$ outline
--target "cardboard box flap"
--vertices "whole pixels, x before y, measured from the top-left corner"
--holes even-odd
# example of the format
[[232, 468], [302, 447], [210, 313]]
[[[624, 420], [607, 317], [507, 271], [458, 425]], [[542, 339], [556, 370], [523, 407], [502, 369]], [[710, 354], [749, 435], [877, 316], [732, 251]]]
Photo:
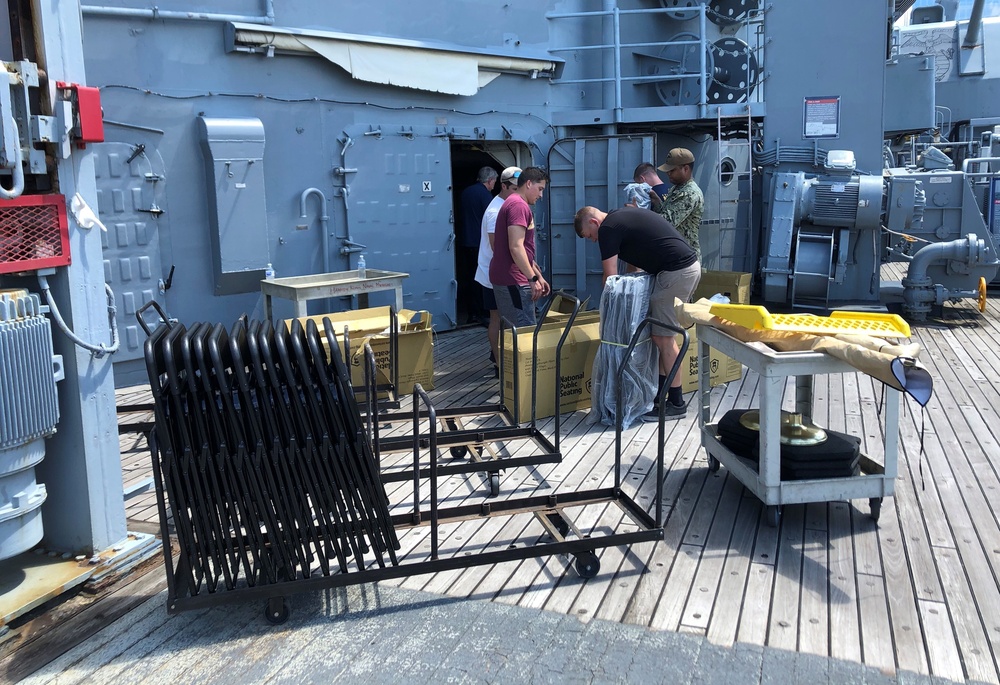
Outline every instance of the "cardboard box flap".
[[692, 295], [692, 300], [695, 301], [702, 297], [709, 298], [716, 294], [722, 294], [728, 297], [733, 303], [748, 304], [750, 300], [750, 290], [752, 277], [750, 273], [723, 271], [704, 271], [698, 286]]
[[[368, 342], [372, 346], [377, 368], [377, 383], [382, 387], [390, 383], [389, 353], [390, 307], [374, 308], [303, 317], [298, 320], [304, 325], [311, 319], [323, 331], [323, 319], [329, 318], [333, 326], [336, 341], [342, 353], [344, 349], [343, 333], [346, 325], [350, 355], [345, 361], [351, 369], [352, 383], [360, 393], [364, 380], [364, 343]], [[432, 316], [429, 311], [401, 310], [398, 315], [398, 341], [399, 387], [396, 392], [403, 394], [412, 392], [413, 384], [418, 382], [427, 390], [433, 389], [433, 339]], [[328, 341], [323, 336], [322, 341], [325, 349]], [[292, 319], [284, 321], [290, 327]], [[379, 397], [387, 396], [382, 392]]]
[[[304, 326], [308, 320], [313, 320], [319, 328], [323, 331], [323, 319], [329, 318], [338, 337], [342, 336], [345, 325], [351, 337], [388, 334], [390, 327], [390, 308], [387, 306], [374, 308], [302, 317], [299, 320]], [[399, 331], [417, 331], [431, 328], [431, 312], [424, 310], [418, 311], [403, 309], [397, 313], [397, 325]], [[290, 327], [293, 319], [289, 319], [284, 322]]]

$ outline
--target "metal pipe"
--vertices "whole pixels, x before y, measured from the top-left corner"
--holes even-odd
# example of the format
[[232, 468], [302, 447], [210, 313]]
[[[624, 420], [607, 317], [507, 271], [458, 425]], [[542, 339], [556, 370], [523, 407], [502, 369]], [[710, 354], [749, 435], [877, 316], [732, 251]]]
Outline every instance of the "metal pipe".
[[934, 262], [952, 259], [964, 261], [970, 265], [974, 265], [980, 261], [981, 249], [975, 249], [977, 245], [982, 246], [983, 241], [977, 239], [974, 234], [970, 234], [965, 238], [946, 242], [929, 244], [918, 250], [909, 264], [906, 277], [903, 282], [905, 288], [908, 283], [918, 286], [929, 284], [931, 279], [927, 276], [927, 270]]
[[[959, 261], [970, 267], [998, 264], [994, 256], [991, 260], [990, 251], [986, 248], [985, 241], [977, 238], [975, 234], [968, 234], [965, 238], [952, 241], [926, 245], [917, 252], [910, 261], [906, 277], [901, 280], [904, 312], [918, 320], [923, 320], [934, 304], [942, 304], [949, 299], [964, 296], [970, 296], [971, 291], [951, 290], [939, 284], [935, 285], [927, 274], [929, 267], [934, 263], [949, 260]], [[884, 290], [883, 294], [888, 297], [896, 294], [895, 289], [890, 287]]]
[[623, 117], [622, 88], [621, 49], [621, 36], [620, 17], [618, 7], [615, 6], [613, 15], [615, 48], [613, 53], [614, 69], [614, 92], [615, 98], [614, 121], [616, 124], [621, 122]]
[[309, 195], [314, 194], [319, 197], [321, 204], [321, 245], [323, 260], [324, 273], [330, 273], [329, 240], [327, 205], [327, 201], [323, 192], [319, 189], [315, 187], [310, 187], [303, 191], [300, 197], [300, 218], [304, 219], [307, 218], [306, 207], [306, 202]]
[[[604, 44], [611, 46], [610, 50], [602, 51], [602, 107], [616, 115], [618, 104], [615, 99], [617, 83], [616, 81], [617, 47], [616, 25], [614, 12], [617, 7], [617, 0], [603, 0], [603, 10], [605, 14], [602, 20], [602, 35]], [[604, 125], [603, 133], [610, 136], [614, 131], [614, 125], [609, 122]]]
[[968, 171], [968, 167], [972, 164], [987, 163], [1000, 162], [1000, 157], [984, 157], [982, 158], [966, 158], [962, 163], [962, 169], [963, 174], [975, 176], [991, 176], [994, 174], [990, 172], [978, 172], [973, 173]]
[[81, 5], [81, 13], [99, 16], [126, 17], [156, 19], [190, 20], [199, 21], [239, 22], [273, 25], [275, 21], [274, 16], [273, 0], [264, 0], [264, 16], [253, 16], [215, 13], [162, 10], [155, 6], [147, 9], [114, 7], [89, 5]]
[[22, 163], [23, 160], [18, 129], [16, 120], [12, 116], [11, 123], [13, 130], [15, 159], [12, 162], [11, 168], [13, 179], [13, 183], [11, 188], [6, 188], [0, 183], [0, 198], [10, 200], [20, 197], [24, 189], [24, 173]]
[[707, 118], [708, 114], [707, 95], [708, 81], [714, 76], [707, 73], [707, 65], [706, 50], [707, 46], [706, 33], [707, 29], [706, 22], [706, 13], [707, 5], [699, 4], [698, 6], [700, 10], [698, 17], [699, 23], [699, 38], [700, 42], [699, 51], [699, 60], [701, 77], [699, 80], [699, 118]]
[[969, 22], [967, 26], [966, 34], [962, 44], [962, 48], [966, 49], [975, 47], [981, 44], [980, 37], [983, 11], [985, 0], [975, 0], [971, 12]]

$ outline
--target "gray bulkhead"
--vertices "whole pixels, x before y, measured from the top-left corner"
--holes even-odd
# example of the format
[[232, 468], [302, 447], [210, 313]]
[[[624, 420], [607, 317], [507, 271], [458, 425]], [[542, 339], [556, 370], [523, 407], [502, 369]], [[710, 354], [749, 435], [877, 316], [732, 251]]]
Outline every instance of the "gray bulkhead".
[[[163, 302], [170, 315], [184, 321], [225, 321], [260, 308], [257, 282], [270, 262], [279, 277], [353, 269], [362, 250], [369, 268], [408, 272], [403, 296], [407, 308], [429, 309], [439, 330], [456, 325], [453, 195], [474, 181], [477, 166], [453, 178], [453, 150], [502, 166], [542, 164], [554, 137], [548, 118], [552, 88], [547, 79], [519, 73], [502, 74], [470, 96], [449, 95], [355, 80], [342, 67], [316, 55], [226, 51], [226, 22], [111, 17], [84, 12], [88, 81], [101, 88], [108, 142], [96, 146], [101, 215], [115, 225], [107, 238], [106, 275], [124, 302], [119, 314], [124, 347], [115, 366], [119, 384], [141, 378], [141, 332], [134, 319], [135, 309], [151, 296]], [[430, 45], [443, 43], [544, 56], [548, 34], [543, 7], [513, 7], [478, 3], [438, 3], [437, 9], [394, 3], [391, 10], [372, 13], [370, 4], [277, 3], [275, 23], [300, 29], [421, 39]], [[210, 170], [227, 160], [207, 160], [203, 122], [229, 119], [259, 122], [263, 132], [263, 180], [225, 210], [239, 215], [220, 244], [215, 223], [227, 219], [212, 200]], [[256, 249], [246, 254], [247, 279], [220, 279], [217, 250], [238, 247], [243, 239]], [[350, 300], [314, 304], [313, 312], [351, 308]], [[328, 256], [321, 254], [323, 223], [330, 237]], [[422, 60], [421, 48], [411, 48], [403, 57]], [[388, 296], [372, 294], [372, 305], [389, 304]], [[241, 12], [252, 13], [254, 3], [246, 2]], [[306, 198], [302, 215], [303, 191], [319, 189]], [[205, 3], [198, 10], [219, 12]], [[267, 210], [247, 212], [244, 205]]]
[[[623, 204], [623, 189], [638, 162], [653, 161], [677, 144], [693, 148], [700, 159], [695, 177], [706, 192], [706, 224], [736, 228], [749, 145], [716, 146], [717, 109], [697, 106], [698, 78], [649, 78], [680, 58], [692, 73], [702, 66], [696, 50], [679, 53], [664, 42], [703, 33], [710, 42], [723, 40], [721, 28], [690, 9], [666, 12], [658, 2], [565, 2], [496, 4], [476, 2], [384, 3], [374, 12], [371, 3], [275, 3], [273, 23], [156, 19], [148, 12], [126, 17], [84, 8], [88, 81], [101, 88], [108, 142], [97, 146], [101, 213], [119, 225], [109, 236], [107, 275], [125, 303], [119, 314], [125, 346], [115, 366], [119, 384], [138, 378], [141, 336], [133, 310], [152, 295], [180, 320], [227, 320], [260, 307], [254, 284], [269, 262], [279, 277], [355, 268], [361, 250], [369, 267], [409, 272], [403, 297], [407, 307], [430, 309], [439, 330], [456, 326], [453, 228], [458, 192], [471, 183], [480, 164], [553, 165], [554, 187], [568, 196], [552, 200], [560, 224], [550, 232], [548, 199], [535, 207], [542, 268], [565, 261], [590, 273], [599, 272], [572, 231], [572, 212], [587, 201], [609, 208]], [[414, 79], [414, 65], [438, 63], [426, 47], [446, 47], [503, 58], [552, 61], [554, 75], [494, 66], [480, 68], [480, 88], [469, 96], [368, 82], [347, 73], [340, 43], [323, 41], [344, 34], [406, 47], [397, 53], [399, 71]], [[264, 134], [262, 188], [241, 190], [254, 200], [230, 204], [230, 226], [212, 198], [212, 168], [225, 170], [225, 159], [207, 159], [202, 122], [227, 119], [259, 122]], [[566, 165], [551, 156], [554, 141], [600, 137], [612, 133], [647, 141], [609, 164], [578, 164], [572, 180], [557, 178]], [[749, 222], [743, 215], [742, 237], [708, 235], [704, 241], [713, 267], [748, 269]], [[244, 278], [219, 273], [220, 251], [238, 243], [241, 230], [250, 245], [265, 245], [267, 254], [247, 253]], [[261, 7], [249, 1], [159, 9], [252, 15]], [[715, 92], [727, 119], [746, 113], [746, 89]], [[582, 280], [561, 266], [553, 276], [556, 285], [578, 289]], [[657, 128], [691, 118], [702, 121], [680, 132]], [[313, 312], [353, 306], [344, 300], [313, 304]], [[292, 52], [284, 40], [309, 44], [313, 52]], [[569, 16], [615, 6], [620, 14]], [[266, 211], [247, 211], [263, 192]], [[324, 215], [329, 249], [322, 254]], [[241, 30], [259, 37], [239, 43]], [[596, 183], [608, 191], [591, 199]], [[382, 66], [392, 82], [393, 63]], [[303, 191], [319, 189], [308, 196], [301, 212]], [[374, 294], [373, 305], [389, 301]]]

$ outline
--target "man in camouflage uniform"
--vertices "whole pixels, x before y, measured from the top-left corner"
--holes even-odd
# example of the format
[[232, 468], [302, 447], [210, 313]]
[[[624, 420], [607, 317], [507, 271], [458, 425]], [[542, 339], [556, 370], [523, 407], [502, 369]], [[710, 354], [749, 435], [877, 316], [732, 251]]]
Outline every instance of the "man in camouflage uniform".
[[[702, 191], [692, 179], [694, 157], [690, 150], [683, 148], [675, 148], [670, 150], [664, 163], [657, 168], [666, 173], [672, 186], [671, 190], [661, 199], [658, 210], [660, 214], [674, 225], [694, 250], [701, 262], [699, 231], [704, 209], [704, 199]], [[651, 195], [651, 199], [654, 209], [657, 201]]]

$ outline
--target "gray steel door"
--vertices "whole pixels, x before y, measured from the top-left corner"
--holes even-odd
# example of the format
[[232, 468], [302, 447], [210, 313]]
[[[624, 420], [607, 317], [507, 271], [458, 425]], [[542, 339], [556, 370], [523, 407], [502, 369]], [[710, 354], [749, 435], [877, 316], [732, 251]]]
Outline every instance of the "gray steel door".
[[[353, 242], [365, 245], [363, 251], [367, 269], [407, 272], [409, 276], [404, 282], [404, 306], [410, 309], [425, 309], [431, 312], [435, 326], [440, 330], [454, 327], [456, 314], [456, 289], [452, 216], [450, 148], [447, 137], [387, 134], [358, 137], [345, 154], [346, 165], [352, 169], [346, 196], [347, 220]], [[373, 292], [371, 304], [390, 304], [391, 298]], [[350, 268], [357, 266], [357, 254], [352, 254]]]
[[[145, 334], [139, 326], [135, 316], [137, 309], [150, 300], [155, 300], [165, 307], [164, 298], [160, 291], [160, 281], [165, 278], [160, 257], [160, 237], [165, 231], [169, 214], [157, 212], [165, 211], [164, 165], [159, 153], [147, 145], [144, 152], [127, 163], [134, 150], [132, 145], [121, 143], [102, 143], [94, 146], [99, 215], [108, 230], [102, 235], [103, 242], [105, 281], [112, 286], [116, 298], [118, 327], [121, 338], [121, 348], [115, 356], [115, 363], [141, 358]], [[154, 325], [158, 317], [152, 311], [149, 321]]]
[[624, 187], [632, 181], [635, 167], [642, 162], [654, 162], [654, 139], [653, 135], [636, 135], [587, 138], [566, 138], [555, 142], [548, 155], [549, 184], [548, 193], [550, 233], [549, 248], [551, 270], [549, 274], [554, 289], [563, 289], [576, 293], [580, 300], [591, 296], [591, 305], [596, 308], [600, 300], [602, 270], [599, 252], [594, 245], [577, 237], [573, 225], [575, 213], [581, 207], [590, 205], [606, 211], [623, 206], [626, 201]]

